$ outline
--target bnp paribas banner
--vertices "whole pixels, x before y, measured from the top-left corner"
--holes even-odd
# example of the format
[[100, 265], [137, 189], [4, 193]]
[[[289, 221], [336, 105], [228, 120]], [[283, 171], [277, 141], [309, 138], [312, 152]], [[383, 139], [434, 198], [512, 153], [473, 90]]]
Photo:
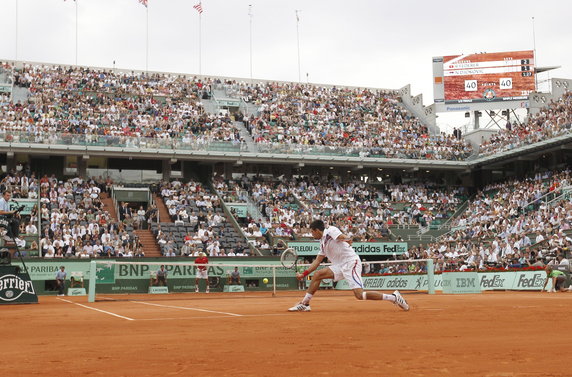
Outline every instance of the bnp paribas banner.
[[[396, 243], [380, 242], [356, 242], [352, 244], [355, 251], [361, 256], [373, 255], [380, 256], [384, 256], [401, 255], [407, 251], [407, 243], [403, 242]], [[317, 255], [320, 250], [320, 245], [318, 241], [313, 242], [309, 241], [307, 242], [289, 242], [287, 246], [294, 249], [300, 256], [310, 256]]]
[[[89, 260], [85, 261], [78, 261], [63, 259], [57, 262], [47, 262], [40, 259], [36, 261], [26, 261], [26, 266], [30, 275], [31, 280], [54, 280], [56, 275], [60, 268], [60, 266], [64, 266], [65, 270], [69, 279], [71, 272], [81, 272], [85, 278], [89, 278], [89, 272], [90, 264]], [[20, 261], [13, 261], [13, 264], [20, 265]]]
[[[98, 284], [114, 283], [116, 279], [149, 279], [151, 275], [159, 269], [160, 265], [154, 264], [115, 264], [98, 261], [97, 265], [96, 276]], [[82, 272], [85, 279], [89, 279], [90, 260], [76, 261], [62, 260], [61, 263], [52, 263], [40, 261], [30, 261], [25, 263], [29, 271], [31, 280], [35, 281], [48, 280], [54, 280], [60, 266], [64, 266], [69, 278], [72, 272]], [[273, 267], [265, 267], [266, 264], [276, 266], [277, 262], [273, 261], [256, 261], [256, 266], [241, 267], [240, 264], [244, 264], [253, 263], [240, 260], [236, 260], [241, 277], [246, 278], [267, 278], [271, 279], [273, 275]], [[194, 278], [196, 275], [196, 268], [193, 264], [183, 265], [170, 265], [165, 261], [165, 268], [168, 272], [169, 278]], [[224, 265], [214, 264], [208, 267], [208, 275], [212, 277], [225, 277], [233, 270], [235, 266], [231, 261]], [[294, 277], [296, 273], [292, 270], [281, 266], [275, 268], [275, 277]], [[122, 260], [124, 263], [129, 261]], [[139, 262], [142, 260], [135, 260]]]
[[[114, 283], [116, 279], [148, 279], [161, 267], [157, 265], [133, 264], [107, 264], [98, 264], [96, 275], [98, 284]], [[238, 270], [242, 279], [255, 278], [267, 278], [271, 279], [273, 276], [273, 268], [261, 265], [244, 267], [239, 265]], [[165, 268], [168, 273], [168, 278], [184, 278], [195, 279], [197, 268], [193, 265], [170, 265], [165, 262]], [[235, 265], [229, 264], [227, 265], [209, 265], [207, 270], [210, 277], [227, 277], [234, 269]], [[295, 273], [292, 269], [288, 269], [283, 267], [275, 267], [275, 277], [294, 277]], [[276, 265], [276, 263], [268, 262], [268, 264]]]

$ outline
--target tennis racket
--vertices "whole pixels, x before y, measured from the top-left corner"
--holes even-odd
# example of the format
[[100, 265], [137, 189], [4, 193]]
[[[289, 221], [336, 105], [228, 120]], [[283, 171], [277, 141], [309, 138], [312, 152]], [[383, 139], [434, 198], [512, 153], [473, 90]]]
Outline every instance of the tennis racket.
[[288, 248], [282, 252], [280, 259], [281, 263], [284, 267], [289, 269], [293, 269], [297, 272], [297, 267], [298, 255], [294, 249], [292, 248]]

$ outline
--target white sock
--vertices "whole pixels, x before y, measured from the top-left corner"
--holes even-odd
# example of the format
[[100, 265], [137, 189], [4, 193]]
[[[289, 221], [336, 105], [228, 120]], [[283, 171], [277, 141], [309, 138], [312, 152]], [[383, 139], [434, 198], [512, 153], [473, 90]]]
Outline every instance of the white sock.
[[306, 293], [302, 301], [303, 304], [305, 305], [309, 305], [311, 298], [312, 300], [313, 295], [308, 293]]
[[394, 295], [390, 294], [389, 295], [387, 294], [382, 294], [382, 300], [387, 300], [391, 302], [396, 302], [396, 297]]

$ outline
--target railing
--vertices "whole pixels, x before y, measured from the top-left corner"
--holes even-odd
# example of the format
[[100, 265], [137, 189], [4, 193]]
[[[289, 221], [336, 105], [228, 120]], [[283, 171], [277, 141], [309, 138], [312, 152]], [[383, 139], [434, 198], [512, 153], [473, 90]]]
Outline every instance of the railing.
[[[533, 206], [537, 203], [544, 203], [551, 206], [560, 201], [561, 200], [566, 200], [570, 199], [572, 192], [572, 186], [568, 186], [564, 187], [560, 187], [555, 191], [549, 192], [545, 194], [539, 198], [528, 203], [522, 207], [522, 213], [525, 213], [529, 211], [528, 207]], [[464, 230], [469, 226], [465, 225], [452, 227], [451, 225], [449, 231], [436, 238], [439, 240], [443, 240], [448, 236], [460, 230]], [[450, 217], [453, 218], [454, 216]]]
[[69, 146], [98, 147], [111, 147], [141, 149], [148, 149], [191, 150], [197, 151], [206, 150], [227, 150], [240, 151], [240, 144], [235, 142], [221, 141], [207, 138], [186, 137], [167, 139], [138, 137], [118, 136], [85, 135], [65, 133], [53, 133], [43, 132], [39, 134], [35, 134], [27, 132], [11, 132], [0, 130], [0, 142], [7, 142], [13, 144], [21, 143], [26, 144], [43, 144]]
[[549, 192], [545, 194], [539, 198], [528, 203], [523, 207], [523, 211], [530, 206], [535, 204], [544, 202], [549, 205], [556, 201], [563, 199], [567, 199], [566, 195], [572, 190], [572, 186], [567, 186], [565, 187], [560, 187], [553, 191]]
[[232, 213], [229, 208], [226, 204], [222, 197], [220, 192], [216, 188], [210, 179], [207, 184], [210, 190], [216, 194], [221, 204], [221, 207], [226, 216], [228, 220], [240, 234], [246, 242], [247, 246], [259, 256], [263, 255], [261, 251], [250, 242], [249, 243], [248, 238], [242, 227], [241, 227], [236, 218]]
[[29, 144], [49, 145], [76, 146], [88, 148], [93, 147], [110, 147], [140, 149], [192, 151], [205, 151], [250, 152], [276, 154], [284, 154], [306, 156], [310, 155], [323, 156], [367, 157], [376, 158], [392, 158], [415, 159], [420, 156], [412, 155], [412, 151], [394, 153], [390, 156], [385, 155], [382, 148], [313, 145], [270, 143], [255, 143], [259, 151], [251, 151], [245, 146], [236, 141], [222, 141], [207, 137], [188, 135], [174, 138], [164, 139], [158, 138], [78, 134], [45, 132], [35, 133], [20, 131], [13, 132], [0, 129], [0, 142]]
[[469, 204], [469, 201], [473, 199], [475, 195], [473, 195], [459, 206], [452, 216], [449, 217], [443, 224], [439, 226], [438, 230], [446, 229], [451, 230], [451, 226], [452, 220], [459, 216], [461, 214], [465, 211]]
[[391, 229], [419, 229], [419, 224], [392, 224], [387, 226], [390, 228]]
[[418, 240], [421, 241], [428, 241], [432, 242], [435, 241], [435, 237], [431, 235], [407, 235], [408, 241]]

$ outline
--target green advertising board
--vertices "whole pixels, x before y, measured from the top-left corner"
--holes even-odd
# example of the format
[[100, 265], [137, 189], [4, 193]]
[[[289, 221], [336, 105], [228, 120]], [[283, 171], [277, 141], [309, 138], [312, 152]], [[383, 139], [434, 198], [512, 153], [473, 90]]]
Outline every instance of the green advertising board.
[[[523, 270], [519, 271], [492, 271], [478, 272], [476, 281], [472, 272], [454, 272], [458, 275], [436, 274], [434, 278], [435, 289], [445, 291], [454, 286], [479, 290], [541, 290], [546, 280], [546, 273], [542, 270]], [[148, 291], [151, 276], [160, 266], [156, 264], [126, 264], [116, 265], [99, 260], [96, 268], [97, 292], [106, 293], [140, 293]], [[222, 290], [227, 281], [227, 277], [236, 265], [252, 263], [258, 265], [247, 267], [238, 266], [242, 282], [247, 290], [264, 290], [273, 288], [273, 268], [265, 265], [277, 266], [277, 258], [268, 257], [263, 259], [222, 258], [212, 262], [208, 270], [212, 285], [219, 287], [210, 290]], [[63, 259], [57, 260], [27, 259], [26, 264], [35, 291], [39, 294], [55, 294], [55, 291], [47, 289], [48, 281], [53, 281], [60, 266], [64, 266], [69, 278], [75, 272], [83, 274], [85, 287], [90, 287], [90, 261], [81, 259]], [[427, 274], [404, 275], [363, 276], [364, 289], [395, 290], [428, 290]], [[193, 291], [196, 270], [193, 264], [183, 265], [170, 265], [166, 262], [181, 263], [183, 259], [134, 259], [133, 262], [165, 263], [168, 274], [169, 290], [174, 292]], [[297, 289], [298, 283], [293, 270], [280, 267], [275, 267], [276, 287], [280, 289]], [[336, 289], [350, 289], [346, 282], [342, 280], [336, 284]], [[270, 279], [268, 284], [261, 283], [264, 278]], [[13, 265], [20, 265], [20, 261], [13, 261]], [[552, 287], [549, 279], [547, 289]], [[184, 259], [185, 262], [192, 262], [192, 259]], [[304, 267], [299, 266], [302, 271]]]
[[[458, 272], [438, 274], [434, 275], [434, 279], [435, 289], [445, 292], [456, 293], [459, 292], [451, 292], [453, 286], [457, 287], [474, 289], [477, 294], [481, 291], [496, 290], [516, 290], [514, 291], [538, 290], [542, 289], [546, 279], [546, 273], [541, 270], [525, 270], [520, 271], [478, 272]], [[423, 274], [411, 275], [404, 275], [394, 275], [372, 276], [363, 277], [364, 289], [375, 290], [390, 290], [394, 289], [407, 290], [428, 290], [428, 284], [427, 275]], [[350, 290], [349, 286], [344, 279], [336, 284], [336, 289], [343, 290]], [[476, 287], [473, 287], [474, 279], [474, 274], [477, 274]], [[548, 291], [552, 286], [550, 279], [547, 286]], [[462, 279], [453, 283], [450, 279]]]
[[226, 107], [239, 107], [240, 103], [240, 101], [239, 100], [227, 99], [217, 99], [216, 101], [219, 106]]
[[[403, 242], [396, 243], [378, 242], [354, 242], [352, 245], [357, 254], [361, 256], [375, 255], [376, 256], [384, 256], [401, 255], [407, 251], [407, 243]], [[309, 241], [305, 242], [289, 242], [287, 246], [294, 249], [301, 256], [310, 256], [317, 255], [320, 250], [320, 243], [317, 241]]]
[[444, 272], [442, 275], [442, 289], [443, 293], [448, 294], [458, 294], [477, 293], [481, 293], [481, 288], [479, 280], [478, 272]]
[[19, 214], [26, 215], [30, 215], [34, 206], [38, 204], [38, 201], [33, 199], [18, 199], [15, 201], [13, 200], [9, 202], [10, 208], [11, 211], [15, 210], [21, 206], [24, 206], [23, 210]]
[[229, 208], [230, 211], [235, 213], [237, 217], [242, 218], [246, 218], [247, 216], [247, 206], [249, 206], [245, 203], [226, 203], [228, 204], [224, 204]]
[[115, 284], [115, 264], [99, 264], [96, 269], [96, 278], [97, 284]]
[[[238, 266], [242, 281], [250, 280], [253, 285], [247, 289], [272, 289], [272, 284], [264, 285], [260, 283], [264, 278], [273, 279], [273, 269], [277, 288], [296, 288], [297, 284], [294, 271], [281, 266], [273, 268], [270, 265], [277, 266], [278, 260], [272, 259], [251, 261], [243, 259], [230, 258], [215, 261], [208, 269], [208, 274], [213, 284], [222, 289], [235, 265], [252, 263], [257, 265], [248, 267]], [[97, 292], [106, 293], [139, 293], [148, 291], [151, 276], [160, 268], [158, 264], [129, 264], [129, 260], [120, 260], [128, 264], [113, 264], [102, 260], [97, 262], [96, 273]], [[72, 272], [81, 273], [84, 277], [85, 285], [89, 288], [90, 266], [90, 260], [83, 260], [79, 259], [45, 260], [38, 259], [25, 261], [35, 288], [38, 293], [42, 294], [55, 292], [46, 289], [46, 281], [53, 281], [60, 266], [64, 266], [69, 278]], [[149, 262], [163, 262], [168, 273], [169, 289], [173, 291], [193, 291], [196, 274], [196, 267], [192, 264], [192, 259], [187, 259], [183, 261], [191, 264], [184, 265], [169, 265], [165, 259], [160, 260], [150, 259]], [[180, 264], [182, 260], [168, 260]], [[139, 259], [134, 261], [139, 262], [143, 260]], [[17, 266], [21, 264], [14, 261]]]
[[[96, 275], [98, 284], [113, 284], [116, 279], [149, 279], [152, 273], [160, 268], [155, 264], [107, 264], [102, 261], [98, 261]], [[53, 280], [60, 266], [64, 266], [69, 277], [72, 272], [81, 272], [86, 279], [89, 277], [90, 260], [75, 260], [63, 259], [58, 261], [35, 260], [25, 262], [32, 280]], [[241, 264], [256, 263], [256, 267], [238, 267], [241, 277], [254, 278], [271, 278], [273, 269], [270, 265], [276, 266], [278, 262], [270, 260], [264, 261], [248, 261], [240, 259], [222, 261], [213, 262], [208, 271], [209, 276], [227, 276], [234, 268], [234, 264]], [[193, 264], [181, 265], [169, 265], [166, 261], [162, 260], [170, 278], [194, 278], [196, 274], [196, 268]], [[291, 277], [296, 274], [291, 270], [281, 266], [275, 268], [276, 277]], [[175, 263], [182, 263], [178, 259]], [[20, 264], [15, 260], [13, 264]], [[189, 262], [188, 258], [185, 262]]]

